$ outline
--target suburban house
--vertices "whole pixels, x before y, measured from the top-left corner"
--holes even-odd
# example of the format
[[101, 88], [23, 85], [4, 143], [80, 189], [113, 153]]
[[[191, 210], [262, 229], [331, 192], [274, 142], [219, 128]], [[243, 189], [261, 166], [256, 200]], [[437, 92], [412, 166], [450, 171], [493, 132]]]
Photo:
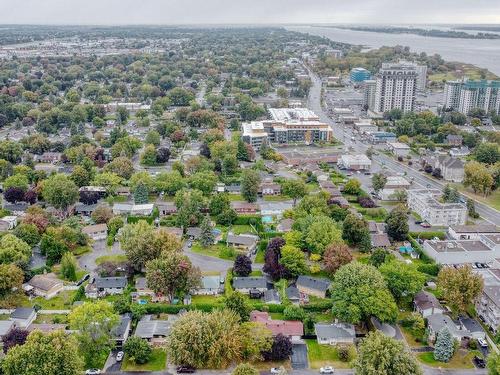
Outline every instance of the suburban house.
[[200, 227], [188, 227], [186, 231], [186, 235], [189, 239], [194, 240], [196, 240], [200, 238], [202, 232]]
[[386, 224], [373, 221], [368, 221], [368, 228], [370, 233], [386, 233]]
[[282, 217], [285, 211], [293, 208], [293, 202], [289, 201], [273, 202], [263, 201], [258, 204], [260, 211], [261, 216], [269, 216]]
[[99, 224], [89, 225], [82, 228], [82, 232], [87, 235], [92, 239], [95, 241], [101, 240], [105, 240], [107, 237], [107, 224], [103, 223]]
[[169, 335], [172, 323], [167, 320], [154, 320], [151, 315], [145, 315], [138, 323], [135, 331], [134, 336], [139, 337], [149, 342], [150, 344], [160, 346], [165, 344], [167, 336]]
[[18, 307], [11, 313], [9, 320], [14, 322], [17, 327], [22, 328], [26, 328], [33, 323], [37, 316], [37, 312], [34, 308]]
[[287, 298], [292, 304], [298, 305], [301, 301], [301, 294], [299, 290], [296, 286], [290, 285], [292, 286], [287, 287], [285, 291]]
[[406, 157], [410, 152], [410, 146], [404, 143], [398, 142], [388, 142], [387, 145], [388, 150], [392, 152], [395, 156], [400, 157]]
[[457, 182], [462, 182], [464, 177], [464, 162], [460, 159], [445, 155], [433, 155], [435, 156], [428, 157], [424, 159], [424, 164], [432, 166], [433, 169], [440, 169], [442, 178], [446, 181]]
[[263, 312], [254, 310], [250, 314], [250, 322], [257, 322], [262, 324], [272, 332], [273, 336], [278, 336], [276, 335], [282, 334], [283, 336], [290, 337], [293, 342], [300, 339], [304, 332], [303, 327], [303, 323], [300, 321], [276, 320], [273, 320], [270, 316], [268, 312]]
[[177, 239], [181, 240], [183, 236], [183, 229], [179, 227], [162, 227], [162, 231], [163, 230], [175, 236]]
[[448, 236], [452, 239], [459, 240], [474, 240], [479, 239], [481, 235], [496, 234], [500, 234], [500, 227], [492, 224], [479, 224], [475, 225], [462, 225], [450, 226], [447, 232]]
[[243, 234], [237, 235], [232, 232], [228, 232], [226, 241], [227, 245], [250, 254], [254, 253], [256, 250], [259, 237], [255, 235], [249, 234]]
[[247, 294], [258, 292], [261, 294], [265, 292], [268, 288], [267, 285], [267, 281], [265, 277], [259, 276], [252, 276], [248, 277], [233, 277], [233, 289], [242, 293]]
[[292, 226], [294, 222], [294, 220], [289, 218], [285, 218], [287, 219], [282, 219], [277, 226], [277, 232], [279, 232], [284, 233], [289, 232], [292, 230]]
[[174, 202], [158, 201], [156, 203], [156, 207], [158, 208], [159, 214], [161, 217], [171, 215], [176, 213], [177, 212], [177, 208]]
[[4, 320], [0, 321], [0, 349], [4, 348], [3, 347], [3, 341], [4, 339], [16, 326], [15, 322], [10, 320]]
[[256, 214], [259, 210], [258, 204], [245, 202], [237, 201], [231, 201], [230, 204], [231, 208], [235, 210], [238, 214]]
[[415, 310], [421, 314], [425, 318], [431, 315], [440, 313], [441, 314], [445, 312], [444, 308], [433, 294], [425, 291], [421, 291], [416, 294], [414, 298], [413, 303]]
[[337, 163], [340, 169], [359, 170], [370, 170], [371, 166], [371, 160], [367, 156], [363, 154], [353, 155], [345, 154], [347, 155], [341, 155]]
[[107, 191], [105, 187], [101, 186], [83, 186], [79, 188], [79, 192], [81, 196], [83, 192], [84, 193], [95, 193], [99, 198], [103, 198], [107, 195]]
[[281, 303], [281, 299], [279, 293], [275, 290], [277, 289], [270, 289], [265, 291], [263, 297], [263, 301], [267, 304], [279, 304]]
[[260, 196], [279, 195], [281, 194], [281, 187], [279, 184], [272, 182], [262, 182], [259, 187], [259, 189], [258, 193]]
[[93, 282], [88, 284], [86, 288], [85, 293], [88, 298], [94, 298], [103, 297], [107, 295], [112, 295], [123, 294], [124, 291], [127, 285], [127, 277], [96, 277]]
[[99, 203], [93, 204], [89, 204], [89, 205], [79, 202], [77, 202], [74, 207], [75, 214], [79, 214], [78, 215], [90, 217], [95, 210], [100, 204]]
[[202, 276], [201, 281], [201, 287], [191, 291], [191, 294], [196, 295], [217, 295], [222, 293], [224, 288], [223, 280], [220, 275], [215, 275], [211, 276], [210, 275], [206, 276]]
[[455, 323], [449, 316], [441, 313], [438, 313], [427, 316], [427, 325], [428, 339], [431, 343], [435, 341], [440, 330], [446, 327], [449, 331], [454, 339], [460, 342], [462, 339], [471, 337], [471, 333], [460, 324]]
[[387, 233], [370, 233], [370, 239], [372, 248], [387, 248], [391, 246], [391, 242], [390, 241]]
[[467, 146], [463, 146], [461, 147], [453, 148], [449, 150], [449, 155], [452, 157], [459, 158], [464, 157], [470, 155], [470, 150]]
[[144, 204], [124, 203], [115, 203], [113, 206], [113, 213], [116, 215], [123, 215], [144, 216], [150, 216], [154, 208], [154, 204]]
[[463, 141], [463, 137], [460, 135], [448, 134], [446, 137], [445, 143], [449, 145], [457, 146], [461, 146]]
[[329, 287], [331, 282], [328, 279], [316, 278], [308, 276], [300, 275], [296, 282], [296, 286], [299, 291], [302, 295], [309, 296], [313, 296], [321, 298], [325, 298]]
[[327, 345], [350, 344], [354, 344], [355, 338], [356, 337], [355, 332], [354, 325], [346, 323], [317, 323], [314, 325], [317, 338], [317, 342], [320, 344]]
[[136, 294], [141, 297], [146, 296], [152, 296], [155, 294], [153, 290], [148, 287], [147, 283], [147, 279], [144, 277], [138, 277], [135, 282]]
[[47, 275], [35, 275], [29, 281], [24, 288], [26, 291], [30, 292], [35, 295], [48, 299], [55, 297], [59, 292], [63, 291], [64, 285], [62, 281], [54, 277], [50, 277]]
[[118, 325], [111, 331], [111, 340], [114, 341], [116, 347], [121, 349], [130, 335], [132, 319], [130, 314], [121, 314], [120, 317], [120, 321]]
[[58, 152], [46, 152], [41, 155], [37, 156], [36, 156], [35, 160], [38, 162], [43, 163], [56, 163], [60, 162], [62, 157], [62, 153]]

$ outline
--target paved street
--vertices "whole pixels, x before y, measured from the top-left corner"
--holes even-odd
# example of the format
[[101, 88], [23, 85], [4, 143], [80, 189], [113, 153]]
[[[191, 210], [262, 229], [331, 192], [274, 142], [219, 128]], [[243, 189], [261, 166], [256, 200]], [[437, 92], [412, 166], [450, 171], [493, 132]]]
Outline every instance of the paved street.
[[104, 241], [97, 241], [92, 245], [93, 251], [90, 253], [85, 254], [78, 258], [79, 267], [88, 271], [93, 271], [97, 266], [95, 262], [98, 257], [109, 255], [120, 255], [125, 253], [121, 250], [119, 242], [115, 242], [111, 249], [106, 246], [106, 242]]

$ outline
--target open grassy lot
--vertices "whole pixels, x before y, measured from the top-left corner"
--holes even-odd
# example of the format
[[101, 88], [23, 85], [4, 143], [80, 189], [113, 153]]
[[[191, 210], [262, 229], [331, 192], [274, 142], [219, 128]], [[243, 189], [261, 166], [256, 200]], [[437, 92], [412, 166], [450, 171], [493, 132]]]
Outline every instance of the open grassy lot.
[[335, 368], [350, 368], [350, 364], [345, 362], [340, 361], [337, 348], [334, 346], [326, 345], [322, 345], [318, 344], [316, 340], [312, 339], [305, 339], [308, 349], [308, 355], [310, 368], [315, 369], [326, 366], [332, 366]]
[[464, 187], [460, 184], [454, 184], [455, 188], [456, 186], [460, 192], [464, 193], [468, 196], [478, 201], [494, 208], [498, 210], [500, 210], [500, 190], [496, 190], [486, 197], [480, 194], [476, 194], [472, 192], [473, 191]]
[[114, 262], [119, 263], [128, 261], [126, 255], [122, 254], [117, 254], [119, 255], [105, 255], [97, 258], [95, 262], [97, 266], [105, 262]]
[[206, 248], [202, 247], [199, 242], [195, 242], [192, 246], [191, 251], [204, 255], [215, 257], [228, 260], [235, 260], [237, 253], [234, 249], [230, 248], [223, 244], [216, 244]]
[[455, 369], [470, 369], [474, 368], [472, 360], [475, 354], [471, 352], [461, 349], [459, 349], [451, 359], [448, 363], [440, 362], [435, 360], [432, 352], [418, 353], [417, 357], [421, 362], [429, 366], [433, 367], [437, 367]]
[[161, 349], [153, 349], [150, 359], [146, 364], [140, 365], [136, 364], [132, 362], [125, 356], [122, 364], [121, 371], [163, 371], [166, 367], [166, 360], [167, 356], [165, 351]]
[[286, 201], [290, 199], [289, 197], [281, 195], [267, 195], [263, 197], [264, 201], [272, 201], [277, 202], [282, 201]]
[[50, 315], [38, 315], [35, 321], [35, 323], [40, 324], [65, 324], [69, 321], [67, 315], [61, 314], [52, 314]]
[[230, 229], [233, 233], [238, 234], [249, 233], [254, 234], [256, 233], [252, 226], [248, 225], [233, 225]]

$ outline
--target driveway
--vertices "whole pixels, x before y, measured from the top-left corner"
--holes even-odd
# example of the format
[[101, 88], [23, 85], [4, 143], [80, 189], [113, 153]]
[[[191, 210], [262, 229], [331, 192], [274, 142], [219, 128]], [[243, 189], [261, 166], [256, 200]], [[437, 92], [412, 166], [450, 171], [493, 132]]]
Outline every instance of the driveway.
[[93, 252], [85, 254], [78, 258], [79, 267], [90, 272], [96, 270], [97, 266], [95, 262], [97, 258], [107, 255], [120, 255], [125, 253], [120, 249], [120, 245], [117, 241], [113, 245], [111, 249], [106, 246], [106, 240], [96, 241], [92, 244]]
[[293, 344], [293, 350], [291, 358], [292, 369], [306, 369], [309, 367], [307, 353], [307, 345], [305, 344]]

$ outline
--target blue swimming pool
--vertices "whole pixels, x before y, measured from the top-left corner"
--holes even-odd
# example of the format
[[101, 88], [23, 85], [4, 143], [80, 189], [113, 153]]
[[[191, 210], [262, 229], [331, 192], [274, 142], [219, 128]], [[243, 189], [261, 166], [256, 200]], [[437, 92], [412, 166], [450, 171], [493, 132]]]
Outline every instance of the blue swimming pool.
[[268, 224], [273, 222], [273, 217], [271, 216], [264, 216], [262, 217], [262, 221], [264, 224]]

